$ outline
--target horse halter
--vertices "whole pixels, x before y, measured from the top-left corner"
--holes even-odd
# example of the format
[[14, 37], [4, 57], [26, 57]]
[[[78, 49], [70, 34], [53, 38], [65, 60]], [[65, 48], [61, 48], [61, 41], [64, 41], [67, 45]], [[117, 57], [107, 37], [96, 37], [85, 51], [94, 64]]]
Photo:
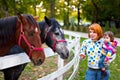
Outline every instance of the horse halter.
[[44, 42], [48, 34], [53, 40], [54, 42], [55, 40], [55, 42], [52, 48], [55, 53], [56, 45], [57, 43], [61, 42], [65, 42], [67, 41], [63, 39], [59, 40], [56, 40], [53, 36], [52, 37], [50, 33], [51, 27], [52, 26], [48, 27], [50, 26], [47, 26], [45, 31], [46, 33], [44, 37]]
[[57, 43], [62, 42], [66, 42], [66, 40], [65, 39], [57, 40], [52, 36], [51, 36], [52, 35], [48, 33], [50, 36], [53, 40], [54, 41], [56, 42], [53, 44], [53, 48], [52, 48], [55, 53], [56, 45]]
[[45, 41], [46, 38], [51, 28], [51, 25], [50, 28], [47, 24], [45, 31], [46, 34], [45, 35], [43, 39]]
[[19, 47], [22, 39], [23, 37], [23, 39], [27, 45], [30, 51], [29, 52], [29, 56], [31, 59], [32, 55], [32, 52], [35, 51], [43, 51], [43, 48], [38, 48], [31, 45], [27, 39], [24, 34], [23, 27], [22, 23], [21, 22], [20, 35], [18, 41], [18, 43]]

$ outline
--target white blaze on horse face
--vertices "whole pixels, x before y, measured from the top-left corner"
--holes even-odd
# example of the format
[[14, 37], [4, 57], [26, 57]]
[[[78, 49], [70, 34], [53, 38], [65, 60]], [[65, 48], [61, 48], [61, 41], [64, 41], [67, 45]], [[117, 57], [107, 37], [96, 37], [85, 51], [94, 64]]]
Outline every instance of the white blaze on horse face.
[[36, 26], [35, 31], [36, 32], [38, 32], [38, 28]]
[[61, 34], [61, 30], [58, 28], [57, 27], [55, 33], [58, 33], [54, 36], [56, 36], [56, 39], [57, 41], [62, 39]]

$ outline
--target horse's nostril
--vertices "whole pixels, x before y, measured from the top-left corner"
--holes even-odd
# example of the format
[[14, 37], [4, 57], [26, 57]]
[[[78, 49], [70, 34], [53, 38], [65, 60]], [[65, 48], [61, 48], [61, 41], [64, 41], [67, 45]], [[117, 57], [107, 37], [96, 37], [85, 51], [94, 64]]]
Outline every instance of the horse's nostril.
[[37, 61], [42, 62], [42, 60], [40, 59]]
[[43, 63], [42, 60], [42, 59], [37, 60], [40, 62], [41, 65]]
[[69, 56], [69, 52], [68, 51], [67, 56]]

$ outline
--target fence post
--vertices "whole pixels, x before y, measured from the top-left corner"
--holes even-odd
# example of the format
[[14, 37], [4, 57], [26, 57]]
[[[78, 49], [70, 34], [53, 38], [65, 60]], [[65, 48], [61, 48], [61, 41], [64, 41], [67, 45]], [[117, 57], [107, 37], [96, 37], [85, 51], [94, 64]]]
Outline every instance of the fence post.
[[[63, 68], [64, 64], [64, 60], [61, 58], [60, 57], [58, 54], [58, 69]], [[62, 75], [58, 77], [57, 80], [63, 80], [63, 75]]]
[[58, 70], [54, 71], [53, 73], [49, 74], [48, 75], [38, 79], [39, 80], [63, 80], [63, 74], [68, 71], [72, 66], [73, 68], [72, 73], [69, 78], [68, 80], [73, 80], [78, 69], [79, 63], [79, 57], [80, 43], [80, 36], [73, 33], [67, 32], [66, 30], [65, 34], [67, 34], [69, 36], [68, 39], [69, 37], [68, 42], [68, 47], [69, 51], [72, 51], [73, 49], [74, 55], [74, 56], [72, 60], [70, 61], [65, 65], [64, 64], [64, 60], [60, 58], [59, 54], [58, 57]]

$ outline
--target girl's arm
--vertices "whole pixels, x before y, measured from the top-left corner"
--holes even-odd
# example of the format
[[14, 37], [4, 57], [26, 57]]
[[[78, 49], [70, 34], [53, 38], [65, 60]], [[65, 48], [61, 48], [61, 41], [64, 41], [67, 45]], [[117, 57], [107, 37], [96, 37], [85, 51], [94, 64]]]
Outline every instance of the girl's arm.
[[83, 60], [85, 58], [87, 46], [86, 48], [86, 41], [83, 41], [80, 51], [80, 60]]
[[116, 53], [112, 55], [109, 61], [111, 63], [114, 59], [115, 61], [116, 56]]

